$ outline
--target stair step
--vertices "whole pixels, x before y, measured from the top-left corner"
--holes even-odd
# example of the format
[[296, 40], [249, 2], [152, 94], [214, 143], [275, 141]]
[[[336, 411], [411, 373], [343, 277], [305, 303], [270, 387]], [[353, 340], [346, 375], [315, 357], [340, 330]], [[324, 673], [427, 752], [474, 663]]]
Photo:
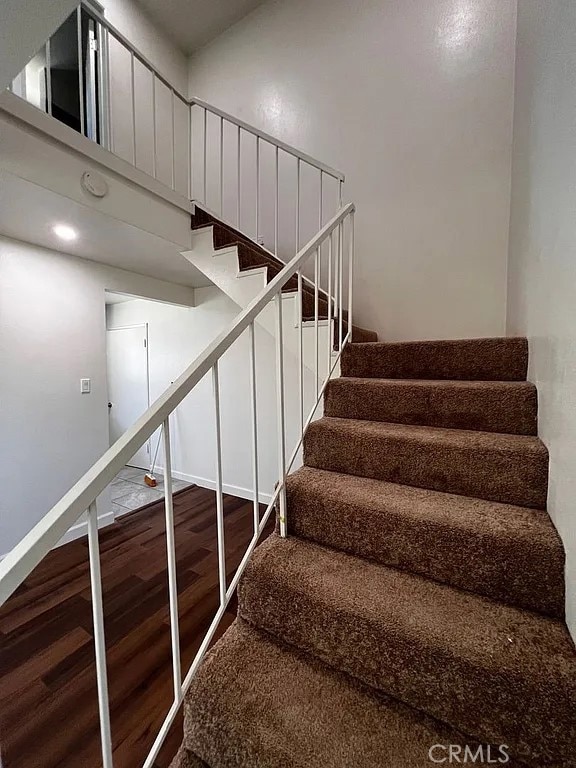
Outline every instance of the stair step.
[[[413, 575], [319, 546], [293, 536], [282, 540], [274, 534], [257, 549], [239, 585], [239, 615], [251, 624], [375, 688], [486, 743], [509, 745], [511, 754], [537, 768], [548, 765], [558, 768], [574, 768], [576, 751], [576, 654], [564, 623], [508, 606]], [[278, 680], [273, 682], [283, 701], [292, 700]], [[258, 699], [263, 681], [253, 688], [253, 702]], [[303, 713], [295, 706], [295, 717]], [[388, 760], [380, 764], [397, 766]]]
[[[185, 744], [197, 761], [188, 763], [191, 768], [204, 765], [216, 768], [346, 768], [430, 768], [429, 750], [435, 744], [476, 744], [460, 733], [328, 667], [317, 660], [280, 643], [238, 619], [218, 643], [198, 672], [186, 700], [185, 711]], [[502, 754], [492, 749], [493, 760]], [[510, 761], [508, 765], [520, 767], [518, 761]], [[183, 761], [177, 768], [188, 768], [188, 764]], [[440, 758], [445, 752], [439, 748], [436, 753]]]
[[483, 499], [545, 510], [547, 493], [548, 451], [538, 437], [438, 428], [325, 417], [309, 425], [304, 440], [304, 464], [317, 468]]
[[383, 343], [360, 345], [344, 350], [342, 361], [342, 376], [396, 379], [415, 379], [517, 381], [526, 380], [528, 355], [528, 347], [526, 338], [507, 337], [501, 338]]
[[303, 467], [287, 478], [287, 518], [289, 533], [323, 545], [408, 571], [503, 602], [559, 618], [564, 617], [564, 552], [559, 536], [546, 512], [389, 483], [376, 480]]
[[[269, 282], [285, 267], [285, 263], [238, 230], [223, 222], [196, 204], [195, 212], [192, 216], [192, 229], [200, 229], [211, 226], [213, 246], [215, 250], [232, 247], [236, 247], [238, 255], [238, 267], [240, 272], [262, 267], [267, 267], [267, 281]], [[303, 317], [309, 320], [315, 318], [315, 291], [314, 286], [304, 280], [302, 284], [302, 307]], [[376, 332], [358, 327], [353, 325], [352, 342], [376, 342], [378, 337]], [[328, 318], [328, 295], [320, 289], [318, 296], [318, 314], [320, 320]], [[295, 275], [283, 287], [283, 292], [291, 292], [298, 290], [298, 281]], [[343, 336], [348, 332], [347, 312], [344, 312]], [[338, 332], [335, 327], [335, 339]]]
[[537, 393], [533, 384], [526, 382], [484, 382], [350, 378], [343, 377], [330, 380], [325, 394], [324, 409], [325, 416], [366, 420], [527, 435], [537, 435]]

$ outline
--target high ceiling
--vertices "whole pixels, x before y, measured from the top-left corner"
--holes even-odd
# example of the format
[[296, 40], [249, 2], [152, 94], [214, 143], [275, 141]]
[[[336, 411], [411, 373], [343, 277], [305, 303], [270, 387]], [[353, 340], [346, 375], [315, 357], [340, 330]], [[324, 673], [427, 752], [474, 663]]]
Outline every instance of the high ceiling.
[[231, 26], [263, 2], [265, 0], [139, 0], [140, 4], [147, 10], [149, 14], [172, 38], [185, 53], [190, 54]]

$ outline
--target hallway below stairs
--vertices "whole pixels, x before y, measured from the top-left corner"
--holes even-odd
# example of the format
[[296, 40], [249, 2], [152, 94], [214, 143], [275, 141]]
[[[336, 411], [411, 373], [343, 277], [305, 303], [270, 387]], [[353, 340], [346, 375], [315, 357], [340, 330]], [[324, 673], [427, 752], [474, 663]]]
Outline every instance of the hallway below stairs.
[[[0, 763], [3, 768], [97, 768], [102, 765], [97, 698], [87, 541], [85, 537], [52, 550], [21, 587], [0, 610]], [[140, 768], [173, 699], [168, 598], [164, 500], [125, 514], [113, 524], [100, 531], [104, 605], [114, 762], [115, 768]], [[193, 485], [174, 494], [176, 553], [180, 611], [182, 665], [190, 665], [219, 604], [215, 492]], [[234, 573], [252, 535], [253, 502], [224, 495], [224, 514], [229, 578]], [[181, 718], [173, 726], [154, 768], [167, 768], [182, 739]], [[235, 607], [232, 603], [218, 630], [216, 640], [235, 618]]]

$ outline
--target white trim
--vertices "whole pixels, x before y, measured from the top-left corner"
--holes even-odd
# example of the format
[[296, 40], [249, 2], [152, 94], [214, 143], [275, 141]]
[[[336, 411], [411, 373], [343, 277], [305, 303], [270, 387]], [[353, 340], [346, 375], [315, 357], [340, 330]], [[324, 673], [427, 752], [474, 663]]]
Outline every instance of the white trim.
[[[88, 525], [87, 521], [82, 521], [77, 523], [70, 528], [53, 548], [54, 549], [58, 548], [72, 541], [86, 536], [88, 531]], [[98, 528], [100, 529], [105, 527], [114, 523], [116, 518], [113, 511], [98, 516]], [[7, 552], [0, 555], [0, 563], [9, 553]]]
[[[205, 488], [212, 490], [216, 490], [216, 481], [206, 478], [178, 471], [172, 470], [172, 477]], [[248, 500], [253, 500], [254, 495], [252, 489], [242, 487], [229, 484], [223, 483], [222, 488], [224, 493]], [[258, 495], [260, 503], [269, 504], [272, 498], [272, 494], [260, 491]], [[158, 474], [164, 471], [163, 467], [157, 466]]]
[[236, 276], [238, 279], [246, 277], [261, 276], [267, 277], [267, 269], [269, 268], [265, 267], [256, 267], [248, 270], [238, 271]]
[[[88, 525], [87, 521], [81, 521], [70, 528], [68, 531], [55, 546], [54, 549], [72, 541], [87, 535], [88, 529]], [[98, 528], [100, 529], [112, 524], [115, 520], [115, 516], [113, 510], [98, 516]]]

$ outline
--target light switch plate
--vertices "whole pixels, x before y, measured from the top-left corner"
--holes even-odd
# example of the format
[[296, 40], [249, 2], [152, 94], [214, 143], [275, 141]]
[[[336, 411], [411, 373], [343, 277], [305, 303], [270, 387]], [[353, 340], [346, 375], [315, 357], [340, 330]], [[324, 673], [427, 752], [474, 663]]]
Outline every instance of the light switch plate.
[[90, 378], [83, 378], [80, 380], [81, 386], [81, 393], [84, 394], [89, 394], [91, 391], [91, 382]]

